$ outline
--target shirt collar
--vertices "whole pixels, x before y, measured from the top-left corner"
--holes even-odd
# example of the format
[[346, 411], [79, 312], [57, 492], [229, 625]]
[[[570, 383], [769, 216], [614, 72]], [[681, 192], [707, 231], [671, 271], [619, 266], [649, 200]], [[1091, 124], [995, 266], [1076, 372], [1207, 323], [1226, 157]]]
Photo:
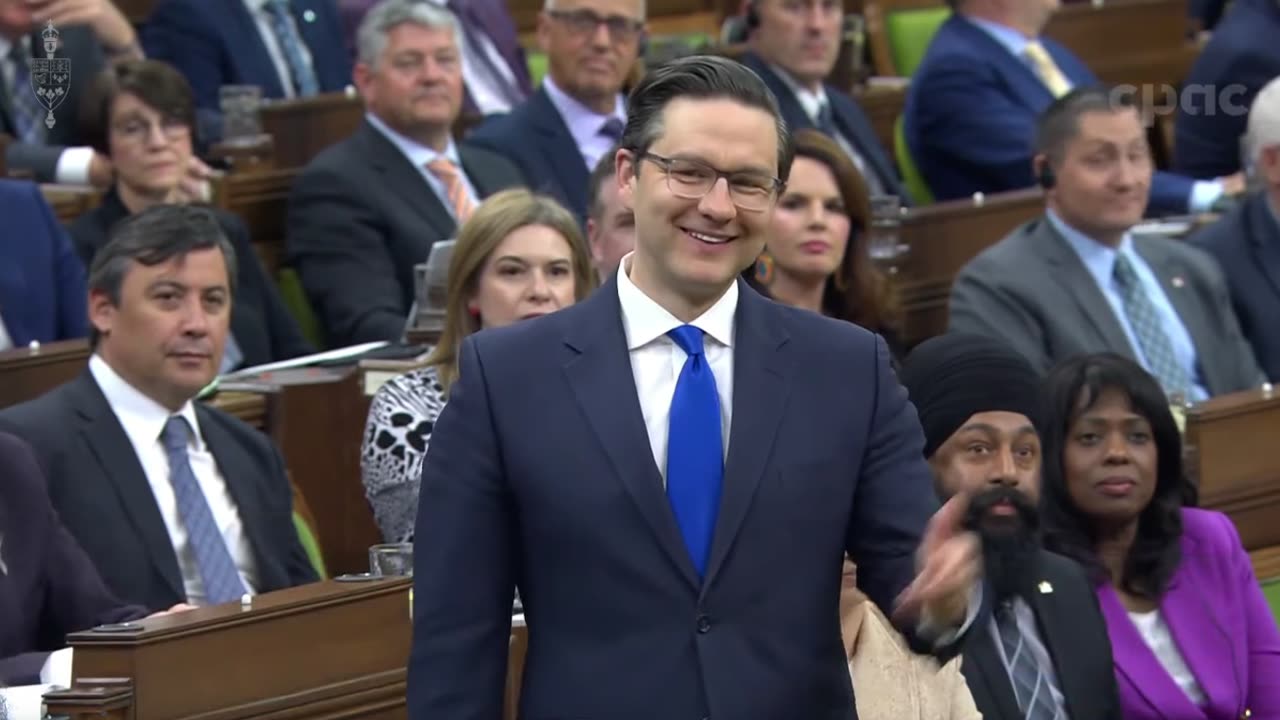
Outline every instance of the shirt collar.
[[453, 162], [455, 166], [461, 166], [461, 160], [454, 140], [450, 137], [443, 153], [437, 151], [395, 131], [373, 113], [369, 111], [366, 115], [366, 120], [376, 129], [384, 135], [414, 166], [421, 170], [442, 155]]
[[816, 92], [802, 86], [785, 70], [779, 66], [770, 63], [770, 68], [790, 90], [811, 120], [816, 120], [821, 110], [829, 101], [823, 85], [819, 84]]
[[159, 441], [168, 419], [174, 414], [180, 415], [187, 421], [192, 431], [190, 441], [195, 451], [203, 451], [204, 445], [193, 403], [189, 401], [175, 414], [127, 382], [96, 352], [90, 358], [89, 367], [94, 379], [126, 432], [136, 445], [144, 446]]
[[[618, 275], [618, 291], [625, 333], [627, 338], [628, 350], [636, 350], [664, 336], [670, 331], [685, 324], [639, 289], [629, 278], [628, 273], [634, 253], [628, 253], [619, 264]], [[735, 314], [739, 297], [738, 286], [736, 280], [716, 303], [701, 315], [690, 323], [719, 343], [727, 347], [732, 347]]]
[[1046, 215], [1052, 226], [1067, 242], [1097, 281], [1100, 287], [1110, 287], [1112, 280], [1116, 259], [1122, 252], [1132, 263], [1138, 260], [1134, 251], [1131, 235], [1126, 231], [1118, 248], [1114, 248], [1094, 240], [1069, 225], [1051, 210], [1047, 210]]
[[1031, 40], [1018, 31], [1008, 26], [985, 19], [965, 16], [967, 20], [985, 32], [1014, 56], [1020, 59], [1024, 58], [1024, 53]]
[[600, 130], [604, 123], [611, 119], [617, 119], [625, 124], [626, 120], [625, 102], [621, 94], [617, 95], [613, 112], [607, 115], [602, 115], [573, 98], [558, 87], [549, 74], [543, 79], [542, 84], [551, 102], [565, 123], [578, 146], [586, 145], [588, 141], [600, 136]]

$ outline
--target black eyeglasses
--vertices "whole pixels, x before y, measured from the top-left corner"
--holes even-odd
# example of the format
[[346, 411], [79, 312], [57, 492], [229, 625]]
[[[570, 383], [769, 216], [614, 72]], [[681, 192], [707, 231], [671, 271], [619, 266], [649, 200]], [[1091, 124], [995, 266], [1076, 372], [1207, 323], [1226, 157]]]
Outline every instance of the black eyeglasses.
[[640, 154], [640, 159], [650, 161], [662, 168], [666, 175], [668, 187], [674, 196], [686, 199], [700, 199], [710, 192], [721, 177], [726, 178], [732, 202], [742, 210], [757, 212], [768, 210], [785, 186], [781, 180], [766, 173], [749, 171], [727, 172], [721, 171], [701, 161], [684, 158], [668, 158], [648, 152]]
[[549, 16], [563, 23], [573, 34], [586, 35], [594, 33], [599, 26], [603, 25], [607, 28], [611, 38], [618, 41], [631, 41], [639, 35], [643, 28], [643, 22], [635, 19], [617, 15], [603, 17], [590, 10], [584, 9], [571, 11], [563, 10], [552, 10], [546, 11]]

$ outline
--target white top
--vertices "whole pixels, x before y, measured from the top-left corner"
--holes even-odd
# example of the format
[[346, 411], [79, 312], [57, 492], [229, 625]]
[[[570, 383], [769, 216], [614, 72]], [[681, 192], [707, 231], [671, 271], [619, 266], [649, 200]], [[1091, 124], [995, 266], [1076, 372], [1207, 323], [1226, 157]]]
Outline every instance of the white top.
[[[670, 407], [678, 379], [688, 356], [666, 333], [684, 324], [637, 287], [628, 276], [633, 253], [629, 253], [620, 264], [618, 274], [618, 291], [623, 324], [641, 409], [656, 463], [665, 485]], [[734, 323], [739, 293], [736, 281], [715, 304], [690, 324], [704, 331], [704, 354], [715, 379], [721, 407], [722, 437], [727, 454], [732, 411]]]
[[1144, 613], [1128, 612], [1129, 617], [1147, 645], [1173, 680], [1196, 705], [1204, 705], [1206, 698], [1194, 675], [1185, 661], [1170, 631], [1158, 609]]
[[[245, 6], [253, 19], [274, 66], [286, 98], [297, 97], [293, 77], [285, 54], [274, 32], [269, 12], [264, 8], [268, 0], [243, 0]], [[314, 71], [313, 57], [291, 13], [288, 22], [293, 28], [299, 40], [300, 53], [304, 63]]]
[[12, 340], [3, 321], [3, 317], [0, 317], [0, 351], [7, 350], [12, 348]]
[[[182, 575], [188, 604], [203, 604], [205, 599], [203, 584], [197, 568], [193, 550], [188, 543], [188, 534], [182, 522], [170, 476], [168, 457], [161, 438], [164, 427], [171, 415], [170, 411], [126, 382], [98, 355], [94, 353], [89, 362], [89, 369], [129, 439], [150, 485], [157, 506], [169, 534]], [[236, 505], [209, 449], [204, 442], [193, 404], [189, 400], [178, 413], [188, 422], [192, 430], [188, 451], [190, 466], [207, 500], [215, 522], [228, 546], [241, 578], [251, 594], [257, 586], [257, 572], [253, 552]]]

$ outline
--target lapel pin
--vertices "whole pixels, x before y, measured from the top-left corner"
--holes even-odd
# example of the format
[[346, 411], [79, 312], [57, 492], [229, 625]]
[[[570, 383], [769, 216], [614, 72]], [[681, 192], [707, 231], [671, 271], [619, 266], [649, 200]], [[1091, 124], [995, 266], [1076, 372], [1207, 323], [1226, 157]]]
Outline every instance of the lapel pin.
[[308, 10], [304, 11], [303, 16], [304, 21], [308, 23], [314, 23], [316, 18], [315, 12], [309, 8]]
[[1053, 588], [1051, 584], [1047, 581], [1041, 581], [1038, 586], [1038, 589], [1041, 594], [1049, 594], [1053, 593]]
[[1185, 282], [1182, 276], [1174, 276], [1171, 281], [1174, 288], [1181, 288], [1184, 286]]

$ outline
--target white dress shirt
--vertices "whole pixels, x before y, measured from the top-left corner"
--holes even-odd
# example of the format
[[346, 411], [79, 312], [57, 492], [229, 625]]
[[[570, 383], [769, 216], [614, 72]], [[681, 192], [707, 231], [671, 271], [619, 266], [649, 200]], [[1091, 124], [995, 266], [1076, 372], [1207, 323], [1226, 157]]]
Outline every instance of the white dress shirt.
[[453, 162], [474, 205], [478, 205], [482, 200], [466, 174], [456, 145], [451, 136], [443, 154], [399, 133], [387, 125], [371, 111], [365, 115], [370, 124], [387, 138], [418, 171], [430, 187], [446, 210], [452, 215], [453, 208], [443, 183], [434, 173], [427, 169], [427, 165], [442, 155]]
[[[203, 585], [181, 516], [171, 482], [168, 456], [161, 438], [164, 427], [172, 413], [121, 378], [98, 354], [90, 358], [89, 368], [130, 441], [149, 484], [175, 552], [189, 603], [202, 605], [205, 597]], [[178, 413], [187, 421], [192, 430], [188, 451], [190, 465], [246, 587], [251, 594], [257, 588], [257, 572], [253, 551], [237, 508], [212, 453], [203, 440], [194, 406], [189, 400]]]
[[[62, 184], [85, 185], [89, 183], [89, 170], [95, 151], [90, 147], [65, 147], [59, 156], [55, 171], [55, 182]], [[17, 88], [13, 86], [16, 68], [9, 57], [13, 44], [8, 38], [0, 34], [0, 87], [11, 97], [18, 92], [35, 92], [31, 87]], [[68, 113], [64, 104], [54, 111], [55, 121], [72, 123], [77, 122], [73, 112]], [[29, 36], [23, 36], [19, 42], [28, 49], [26, 56], [30, 57], [29, 45], [30, 41]]]
[[[286, 97], [291, 98], [296, 97], [296, 90], [292, 73], [286, 57], [273, 29], [271, 17], [265, 6], [268, 0], [243, 0], [245, 6], [253, 19], [274, 66]], [[290, 15], [288, 22], [293, 28], [299, 39], [300, 54], [305, 65], [314, 71], [313, 58], [293, 17]]]
[[578, 148], [589, 171], [594, 169], [600, 158], [614, 147], [615, 141], [600, 132], [603, 125], [611, 119], [617, 119], [625, 125], [627, 119], [625, 101], [621, 94], [616, 97], [614, 109], [610, 114], [603, 115], [588, 107], [559, 88], [548, 74], [542, 81], [542, 86], [546, 91], [549, 99], [560, 115]]

